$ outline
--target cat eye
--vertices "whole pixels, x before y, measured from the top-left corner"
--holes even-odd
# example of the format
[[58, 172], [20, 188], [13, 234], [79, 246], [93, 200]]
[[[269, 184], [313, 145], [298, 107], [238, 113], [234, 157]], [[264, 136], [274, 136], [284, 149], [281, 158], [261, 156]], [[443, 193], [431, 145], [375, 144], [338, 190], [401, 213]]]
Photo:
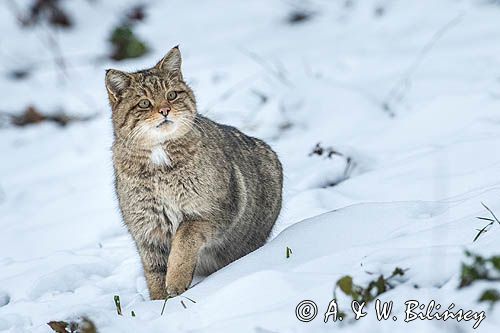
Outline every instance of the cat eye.
[[147, 99], [142, 99], [141, 101], [140, 99], [138, 106], [141, 108], [149, 108], [151, 106], [151, 102]]
[[173, 91], [171, 91], [167, 93], [167, 99], [170, 101], [174, 100], [177, 96], [178, 95], [177, 92]]

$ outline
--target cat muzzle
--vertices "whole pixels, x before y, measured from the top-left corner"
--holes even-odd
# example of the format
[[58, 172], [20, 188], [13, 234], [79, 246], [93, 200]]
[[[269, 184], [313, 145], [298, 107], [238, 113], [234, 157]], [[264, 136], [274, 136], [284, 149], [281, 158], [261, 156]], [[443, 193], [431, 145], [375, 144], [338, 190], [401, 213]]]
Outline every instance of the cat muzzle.
[[173, 121], [169, 119], [165, 116], [165, 117], [156, 127], [158, 128], [164, 125], [169, 123], [173, 123]]

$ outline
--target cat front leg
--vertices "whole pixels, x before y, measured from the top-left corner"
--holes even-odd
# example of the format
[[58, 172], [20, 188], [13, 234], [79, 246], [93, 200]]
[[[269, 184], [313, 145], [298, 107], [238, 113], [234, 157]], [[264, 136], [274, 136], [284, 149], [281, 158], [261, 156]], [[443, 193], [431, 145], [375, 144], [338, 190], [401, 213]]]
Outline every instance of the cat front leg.
[[143, 266], [145, 276], [151, 300], [161, 300], [166, 298], [167, 294], [165, 286], [165, 280], [167, 268], [168, 251], [161, 247], [148, 244], [141, 244], [139, 247], [139, 251]]
[[173, 238], [171, 250], [168, 259], [168, 266], [166, 276], [166, 289], [168, 297], [173, 297], [182, 293], [188, 288], [192, 281], [200, 249], [212, 238], [215, 230], [214, 226], [210, 222], [201, 220], [195, 221], [187, 221], [182, 223], [177, 230]]

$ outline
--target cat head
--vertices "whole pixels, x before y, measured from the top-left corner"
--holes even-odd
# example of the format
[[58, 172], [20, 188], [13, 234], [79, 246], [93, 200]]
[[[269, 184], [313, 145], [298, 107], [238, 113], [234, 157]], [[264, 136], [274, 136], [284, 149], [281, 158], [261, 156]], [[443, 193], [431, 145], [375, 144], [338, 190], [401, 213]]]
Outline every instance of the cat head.
[[181, 70], [181, 54], [178, 47], [174, 47], [152, 68], [131, 73], [110, 69], [106, 71], [105, 83], [112, 110], [112, 116], [115, 138], [128, 145], [138, 145], [147, 148], [181, 137], [191, 130], [196, 113], [196, 104], [193, 92], [184, 81]]

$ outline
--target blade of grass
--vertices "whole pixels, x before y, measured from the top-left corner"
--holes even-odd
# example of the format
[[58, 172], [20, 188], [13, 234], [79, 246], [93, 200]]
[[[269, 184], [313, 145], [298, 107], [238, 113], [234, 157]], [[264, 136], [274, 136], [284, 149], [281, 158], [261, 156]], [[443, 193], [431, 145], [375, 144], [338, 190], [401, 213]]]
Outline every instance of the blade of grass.
[[167, 301], [170, 297], [166, 297], [164, 302], [163, 305], [161, 312], [161, 315], [163, 315]]
[[487, 228], [493, 224], [493, 222], [491, 222], [485, 226], [481, 229], [475, 229], [479, 231], [477, 235], [474, 237], [473, 242], [475, 242], [479, 237], [479, 236], [487, 231]]
[[197, 302], [192, 299], [186, 296], [180, 296], [182, 297], [192, 302], [192, 303], [196, 303]]
[[122, 315], [122, 311], [121, 307], [120, 298], [118, 295], [115, 295], [114, 298], [114, 300], [116, 308], [118, 315]]
[[488, 211], [492, 216], [495, 220], [496, 222], [500, 224], [500, 221], [489, 207], [487, 207], [482, 201], [481, 203], [486, 210], [488, 210]]
[[490, 218], [480, 217], [475, 217], [480, 220], [484, 220], [492, 222], [494, 222], [494, 220]]

